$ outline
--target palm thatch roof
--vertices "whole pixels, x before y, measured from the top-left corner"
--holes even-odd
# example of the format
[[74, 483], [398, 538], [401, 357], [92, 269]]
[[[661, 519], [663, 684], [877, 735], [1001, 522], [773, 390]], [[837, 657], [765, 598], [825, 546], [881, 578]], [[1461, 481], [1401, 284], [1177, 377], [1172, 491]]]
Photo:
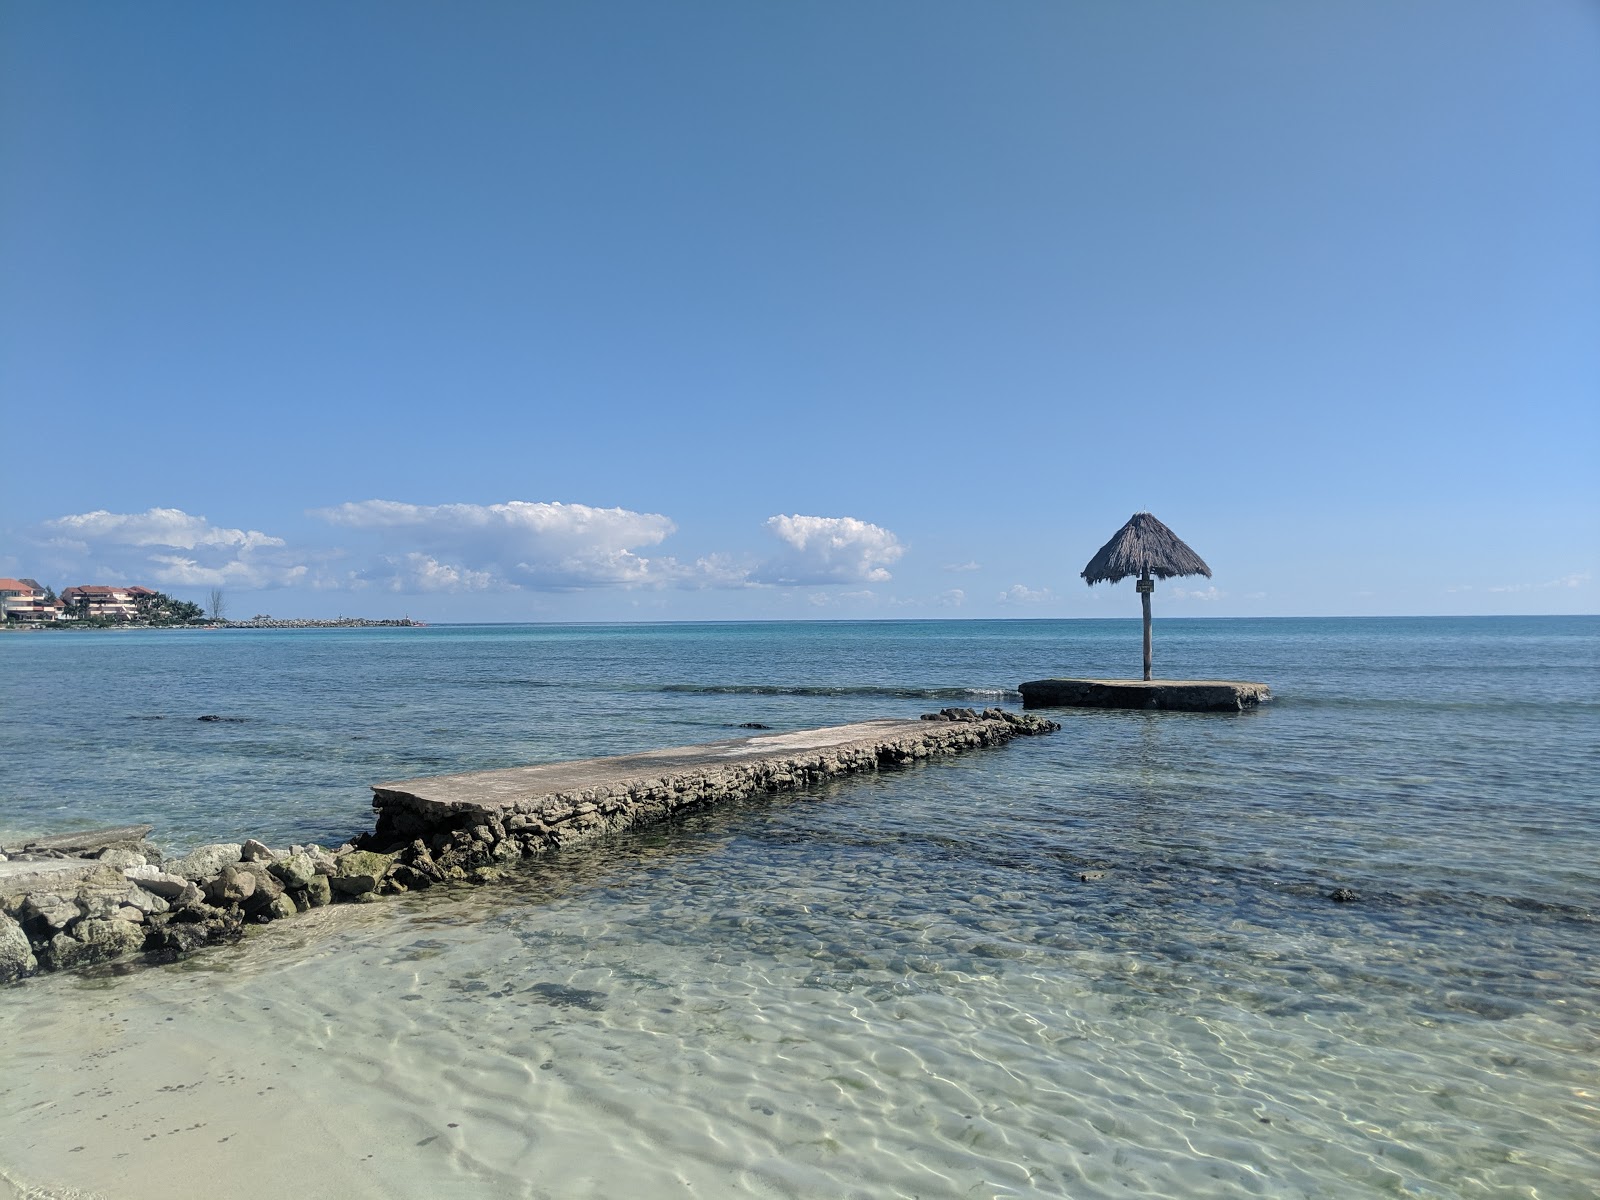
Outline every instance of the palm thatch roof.
[[1142, 512], [1135, 515], [1100, 549], [1083, 570], [1082, 577], [1091, 585], [1102, 581], [1116, 582], [1124, 578], [1148, 575], [1162, 579], [1194, 575], [1211, 576], [1212, 572], [1205, 562], [1167, 527], [1150, 513]]

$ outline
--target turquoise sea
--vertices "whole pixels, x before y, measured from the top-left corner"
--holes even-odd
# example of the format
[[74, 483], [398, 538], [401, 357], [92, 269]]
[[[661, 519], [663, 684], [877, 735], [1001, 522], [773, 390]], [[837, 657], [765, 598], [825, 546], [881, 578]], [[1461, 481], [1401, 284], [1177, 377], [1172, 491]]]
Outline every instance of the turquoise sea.
[[[954, 759], [737, 805], [526, 864], [504, 883], [311, 913], [175, 967], [33, 980], [0, 995], [0, 1180], [39, 1196], [155, 1196], [192, 1181], [249, 1178], [256, 1192], [317, 1178], [345, 1195], [580, 1196], [1594, 1196], [1600, 1150], [1600, 618], [1158, 620], [1157, 675], [1267, 680], [1277, 699], [1240, 716], [1062, 710], [1062, 732]], [[369, 826], [368, 783], [734, 737], [746, 721], [787, 729], [1018, 701], [1017, 683], [1050, 675], [1129, 675], [1139, 668], [1136, 620], [471, 626], [337, 631], [164, 631], [0, 636], [0, 842], [18, 833], [147, 821], [173, 852], [210, 840], [338, 841]]]

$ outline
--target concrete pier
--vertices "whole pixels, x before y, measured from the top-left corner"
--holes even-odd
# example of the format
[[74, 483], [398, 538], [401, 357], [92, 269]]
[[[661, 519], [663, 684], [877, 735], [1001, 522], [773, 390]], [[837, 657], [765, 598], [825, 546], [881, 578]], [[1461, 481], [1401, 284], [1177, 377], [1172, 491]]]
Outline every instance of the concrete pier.
[[1126, 680], [1053, 678], [1022, 683], [1019, 688], [1025, 709], [1048, 707], [1076, 707], [1221, 712], [1237, 712], [1252, 708], [1271, 698], [1270, 688], [1265, 683], [1210, 680]]
[[517, 843], [517, 855], [665, 818], [682, 809], [768, 792], [798, 788], [829, 778], [1003, 743], [1020, 734], [1048, 732], [1057, 725], [993, 708], [981, 715], [968, 710], [950, 710], [918, 720], [876, 720], [840, 726], [752, 736], [636, 754], [384, 783], [373, 787], [377, 823], [373, 842], [390, 845], [419, 836], [464, 829], [484, 830], [478, 839]]
[[238, 940], [248, 928], [334, 903], [362, 902], [443, 883], [494, 879], [508, 863], [572, 842], [670, 817], [687, 809], [1007, 742], [1015, 736], [1057, 731], [1057, 722], [1001, 709], [949, 708], [916, 720], [885, 720], [785, 733], [771, 733], [629, 755], [394, 782], [373, 787], [377, 827], [330, 851], [312, 843], [274, 849], [252, 838], [203, 846], [173, 860], [146, 840], [150, 826], [133, 826], [41, 838], [0, 852], [0, 984], [42, 971], [86, 966], [137, 954], [166, 961], [208, 945]]

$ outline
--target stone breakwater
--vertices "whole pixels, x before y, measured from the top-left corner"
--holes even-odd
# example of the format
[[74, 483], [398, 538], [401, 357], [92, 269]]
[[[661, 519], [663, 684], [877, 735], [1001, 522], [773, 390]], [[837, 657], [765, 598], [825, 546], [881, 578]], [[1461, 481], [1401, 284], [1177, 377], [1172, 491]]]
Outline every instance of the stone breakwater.
[[267, 616], [258, 616], [246, 621], [224, 622], [220, 627], [228, 629], [314, 629], [335, 628], [339, 629], [358, 628], [426, 628], [425, 622], [415, 621], [408, 618], [390, 619], [341, 618], [331, 619], [280, 619]]
[[[488, 881], [517, 860], [555, 848], [666, 819], [692, 808], [808, 786], [844, 775], [899, 766], [1059, 729], [1057, 723], [992, 707], [982, 712], [952, 708], [912, 721], [887, 721], [750, 738], [633, 756], [422, 780], [374, 787], [375, 829], [333, 849], [313, 844], [274, 849], [257, 840], [206, 845], [178, 858], [165, 858], [145, 825], [35, 840], [0, 854], [0, 981], [138, 956], [157, 962], [181, 958], [206, 945], [239, 940], [249, 928], [332, 903], [363, 902], [441, 884]], [[561, 784], [554, 788], [524, 786], [530, 781]]]

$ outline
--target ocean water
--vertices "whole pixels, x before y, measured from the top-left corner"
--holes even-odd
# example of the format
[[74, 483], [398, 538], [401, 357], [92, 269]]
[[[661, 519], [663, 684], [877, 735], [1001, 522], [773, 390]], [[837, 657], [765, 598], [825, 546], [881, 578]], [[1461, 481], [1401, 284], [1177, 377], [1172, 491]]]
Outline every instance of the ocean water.
[[[325, 1194], [507, 1196], [1429, 1196], [1593, 1197], [1600, 1154], [1600, 618], [1157, 621], [1157, 674], [1267, 680], [1278, 699], [1240, 716], [1061, 710], [1062, 732], [931, 764], [743, 803], [527, 863], [502, 883], [322, 910], [171, 967], [41, 978], [0, 992], [0, 1177], [21, 1195], [151, 1197], [224, 1179]], [[207, 840], [336, 841], [368, 826], [367, 783], [733, 737], [743, 721], [784, 729], [1016, 700], [1017, 682], [1049, 675], [1128, 675], [1138, 669], [1137, 621], [468, 627], [357, 631], [166, 632], [0, 637], [0, 828], [15, 833], [147, 820], [172, 851]]]

